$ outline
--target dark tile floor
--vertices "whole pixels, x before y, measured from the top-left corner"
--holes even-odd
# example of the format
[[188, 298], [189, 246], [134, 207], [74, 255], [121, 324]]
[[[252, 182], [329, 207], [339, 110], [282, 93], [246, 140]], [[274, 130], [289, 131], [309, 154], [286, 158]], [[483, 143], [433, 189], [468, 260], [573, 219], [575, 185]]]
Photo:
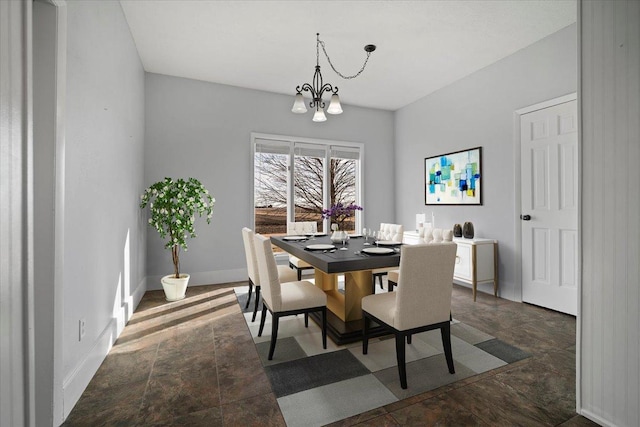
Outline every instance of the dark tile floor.
[[[64, 426], [284, 426], [284, 421], [232, 288], [244, 283], [190, 287], [183, 301], [166, 303], [162, 291], [147, 292], [133, 316], [66, 421]], [[453, 286], [453, 314], [455, 318], [532, 354], [530, 358], [337, 422], [334, 426], [467, 425], [492, 426], [539, 425], [588, 426], [597, 425], [575, 414], [575, 318], [526, 304], [516, 303], [480, 293], [474, 304], [469, 288]]]

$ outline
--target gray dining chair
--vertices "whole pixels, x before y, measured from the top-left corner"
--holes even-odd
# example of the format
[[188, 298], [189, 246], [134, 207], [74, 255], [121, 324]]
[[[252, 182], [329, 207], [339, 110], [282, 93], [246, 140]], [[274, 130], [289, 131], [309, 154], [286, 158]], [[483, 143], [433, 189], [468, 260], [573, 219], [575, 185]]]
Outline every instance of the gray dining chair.
[[[252, 317], [252, 322], [255, 321], [259, 304], [260, 294], [260, 284], [258, 266], [255, 252], [254, 233], [251, 229], [244, 227], [242, 231], [248, 274], [249, 290], [245, 309], [249, 308], [253, 287], [255, 287], [255, 302]], [[282, 265], [278, 265], [277, 268], [278, 275], [283, 282], [287, 282], [295, 280], [296, 276], [295, 272], [286, 266]]]
[[312, 312], [322, 312], [322, 335], [323, 349], [327, 348], [326, 336], [327, 332], [327, 297], [323, 290], [308, 281], [294, 281], [286, 283], [281, 283], [273, 253], [270, 239], [257, 233], [254, 238], [258, 265], [260, 285], [263, 289], [262, 296], [262, 312], [258, 336], [262, 336], [265, 323], [267, 310], [272, 314], [272, 332], [268, 360], [272, 360], [276, 345], [279, 323], [279, 319], [284, 316], [304, 314], [305, 318], [305, 327], [308, 327], [308, 315]]
[[451, 374], [455, 373], [451, 346], [450, 325], [450, 315], [453, 275], [457, 244], [448, 242], [442, 243], [410, 245], [403, 247], [400, 263], [399, 285], [397, 291], [366, 296], [361, 301], [364, 319], [363, 338], [363, 354], [368, 354], [368, 343], [371, 321], [375, 322], [395, 335], [397, 363], [401, 386], [404, 390], [408, 387], [406, 373], [405, 340], [410, 344], [412, 334], [435, 329], [440, 329], [448, 369]]

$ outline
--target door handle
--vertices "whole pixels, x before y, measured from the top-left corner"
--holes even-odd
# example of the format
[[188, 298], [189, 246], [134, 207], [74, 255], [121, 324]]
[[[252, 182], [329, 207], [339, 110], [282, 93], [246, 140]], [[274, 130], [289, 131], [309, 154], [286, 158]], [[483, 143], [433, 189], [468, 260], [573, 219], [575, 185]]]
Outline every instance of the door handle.
[[531, 220], [531, 216], [529, 215], [520, 215], [520, 219], [525, 221], [529, 221]]

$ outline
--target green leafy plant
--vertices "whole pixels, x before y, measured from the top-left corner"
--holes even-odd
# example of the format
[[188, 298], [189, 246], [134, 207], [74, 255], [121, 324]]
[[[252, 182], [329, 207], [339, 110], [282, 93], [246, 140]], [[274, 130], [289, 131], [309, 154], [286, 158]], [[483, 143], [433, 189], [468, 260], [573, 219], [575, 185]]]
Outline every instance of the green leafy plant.
[[148, 221], [149, 225], [155, 228], [163, 239], [169, 237], [164, 247], [171, 250], [175, 276], [179, 279], [179, 252], [181, 246], [187, 252], [187, 244], [186, 239], [196, 237], [194, 226], [196, 213], [201, 217], [206, 215], [207, 224], [211, 222], [212, 214], [215, 200], [198, 180], [193, 178], [174, 180], [168, 177], [148, 187], [141, 196], [140, 208], [145, 208], [148, 204], [151, 215]]

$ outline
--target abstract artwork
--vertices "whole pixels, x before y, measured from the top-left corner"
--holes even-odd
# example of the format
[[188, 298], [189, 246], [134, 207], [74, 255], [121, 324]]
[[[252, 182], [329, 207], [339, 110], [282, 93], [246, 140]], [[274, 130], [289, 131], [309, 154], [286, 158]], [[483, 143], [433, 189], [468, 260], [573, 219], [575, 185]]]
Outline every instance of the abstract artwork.
[[482, 205], [481, 190], [481, 169], [482, 147], [477, 147], [471, 149], [425, 158], [425, 205], [456, 205], [460, 204], [473, 205]]

